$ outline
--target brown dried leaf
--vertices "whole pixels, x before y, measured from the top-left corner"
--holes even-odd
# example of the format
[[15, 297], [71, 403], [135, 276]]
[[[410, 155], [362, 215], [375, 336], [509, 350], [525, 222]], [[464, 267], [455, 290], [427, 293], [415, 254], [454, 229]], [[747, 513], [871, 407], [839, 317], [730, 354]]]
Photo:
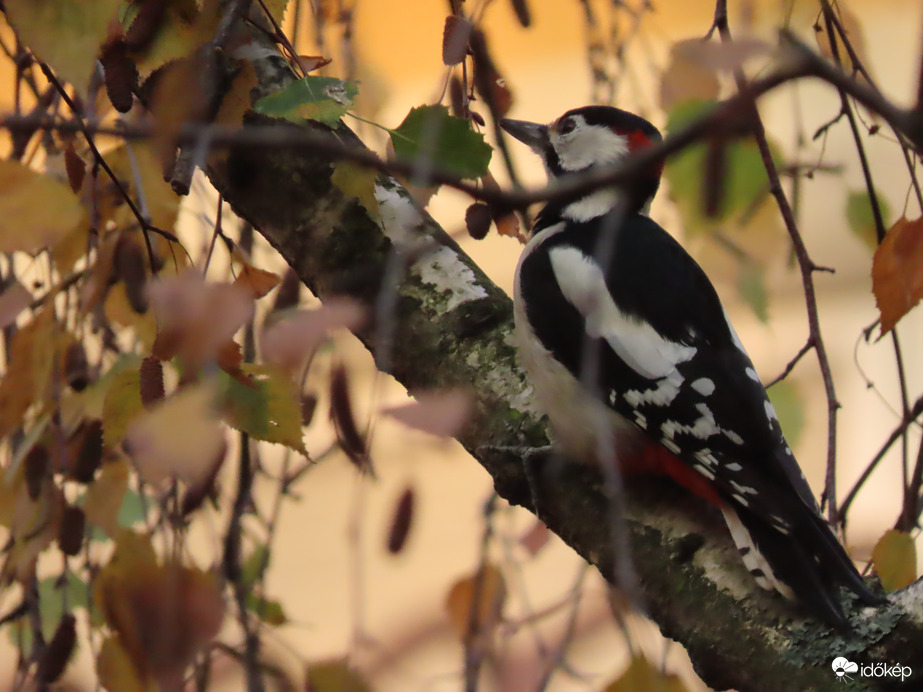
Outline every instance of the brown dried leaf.
[[903, 216], [891, 228], [874, 254], [872, 270], [873, 291], [881, 314], [881, 330], [883, 335], [891, 330], [897, 322], [923, 298], [923, 217], [910, 221]]
[[383, 409], [382, 413], [398, 420], [409, 427], [441, 437], [453, 437], [461, 430], [469, 418], [473, 397], [469, 391], [462, 389], [447, 389], [438, 391], [414, 393], [415, 402]]
[[879, 577], [886, 592], [891, 593], [907, 586], [914, 582], [917, 577], [917, 560], [915, 544], [913, 538], [907, 533], [894, 529], [890, 529], [883, 534], [874, 547], [872, 554], [872, 560], [875, 572]]
[[450, 66], [458, 64], [464, 60], [467, 53], [468, 43], [474, 27], [470, 21], [462, 16], [451, 15], [446, 18], [444, 29], [442, 52], [442, 58], [445, 65]]
[[31, 304], [33, 300], [32, 294], [18, 281], [14, 281], [6, 287], [0, 296], [0, 329], [14, 323], [19, 314]]
[[5, 546], [6, 558], [0, 576], [0, 583], [7, 584], [12, 578], [22, 583], [27, 583], [33, 575], [37, 558], [52, 542], [58, 534], [59, 524], [64, 502], [63, 494], [53, 481], [50, 474], [46, 475], [38, 496], [34, 501], [30, 496], [22, 475], [17, 475], [13, 482], [15, 487], [8, 542]]
[[38, 665], [36, 673], [37, 681], [41, 684], [47, 685], [56, 681], [61, 677], [75, 649], [76, 641], [76, 621], [74, 615], [67, 613], [62, 616], [53, 636], [44, 651]]
[[330, 390], [330, 412], [341, 448], [347, 456], [361, 473], [376, 476], [368, 453], [365, 438], [360, 432], [354, 416], [349, 390], [347, 370], [344, 365], [338, 364], [331, 373]]
[[331, 59], [321, 56], [298, 55], [297, 58], [299, 65], [306, 74], [330, 64]]
[[76, 152], [72, 142], [69, 141], [64, 151], [64, 157], [65, 169], [70, 186], [73, 192], [77, 193], [81, 190], [85, 176], [86, 170], [86, 165], [82, 159]]
[[509, 111], [513, 104], [513, 95], [490, 55], [485, 35], [477, 29], [471, 36], [471, 48], [474, 58], [474, 82], [475, 90], [498, 118], [504, 117]]
[[264, 360], [289, 372], [297, 372], [302, 369], [306, 360], [310, 358], [332, 330], [343, 328], [356, 329], [362, 324], [366, 311], [357, 303], [347, 299], [329, 300], [320, 308], [314, 310], [293, 312], [282, 317], [264, 329], [260, 341], [261, 350]]
[[[123, 530], [116, 541], [116, 550], [110, 563], [101, 569], [94, 585], [94, 600], [104, 616], [108, 625], [118, 636], [118, 641], [131, 665], [127, 667], [142, 681], [149, 676], [156, 679], [161, 689], [181, 689], [184, 671], [201, 648], [214, 638], [223, 622], [225, 605], [218, 579], [213, 574], [175, 563], [159, 564], [148, 539]], [[122, 657], [122, 671], [126, 668]]]
[[467, 229], [472, 238], [476, 240], [481, 240], [486, 237], [491, 225], [492, 217], [488, 205], [481, 203], [473, 203], [467, 208], [465, 216], [465, 221]]
[[476, 574], [458, 580], [451, 588], [446, 599], [446, 607], [451, 624], [460, 640], [466, 641], [469, 635], [480, 632], [490, 632], [499, 622], [507, 594], [507, 589], [502, 573], [496, 566], [487, 564]]
[[404, 547], [413, 521], [415, 501], [415, 494], [412, 486], [408, 486], [402, 494], [395, 508], [388, 537], [387, 547], [390, 554], [398, 554]]
[[[522, 227], [519, 217], [516, 213], [509, 211], [503, 211], [492, 208], [491, 214], [499, 235], [509, 237], [516, 238], [520, 243], [524, 244], [528, 241], [528, 237], [522, 232]], [[500, 187], [491, 173], [482, 177], [481, 181], [485, 188], [499, 191]]]

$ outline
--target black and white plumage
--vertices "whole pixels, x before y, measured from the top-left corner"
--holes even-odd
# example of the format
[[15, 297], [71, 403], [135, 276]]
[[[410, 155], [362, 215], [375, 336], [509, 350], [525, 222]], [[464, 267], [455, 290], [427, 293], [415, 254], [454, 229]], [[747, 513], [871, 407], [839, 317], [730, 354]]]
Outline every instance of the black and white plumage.
[[[833, 625], [846, 624], [835, 589], [843, 585], [871, 605], [882, 600], [869, 592], [844, 549], [820, 514], [815, 499], [784, 438], [771, 403], [707, 276], [680, 244], [645, 214], [659, 184], [660, 168], [643, 172], [630, 189], [601, 189], [566, 204], [546, 206], [538, 215], [516, 271], [514, 298], [518, 348], [541, 408], [548, 414], [558, 443], [569, 457], [599, 462], [601, 449], [611, 449], [623, 470], [653, 470], [668, 475], [721, 509], [745, 563], [760, 585], [801, 600]], [[548, 126], [505, 119], [500, 126], [541, 156], [550, 179], [612, 163], [660, 139], [660, 133], [644, 119], [613, 107], [591, 106], [569, 111]]]

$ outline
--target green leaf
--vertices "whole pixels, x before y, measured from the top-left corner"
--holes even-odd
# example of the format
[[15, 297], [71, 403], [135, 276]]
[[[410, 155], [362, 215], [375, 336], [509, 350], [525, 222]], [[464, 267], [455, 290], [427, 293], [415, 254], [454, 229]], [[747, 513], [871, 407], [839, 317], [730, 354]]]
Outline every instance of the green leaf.
[[[867, 190], [860, 191], [850, 191], [848, 195], [846, 212], [849, 225], [852, 232], [870, 249], [875, 250], [879, 245], [873, 211]], [[876, 197], [886, 231], [890, 211], [886, 200], [876, 193]]]
[[422, 159], [435, 166], [453, 173], [463, 178], [478, 178], [486, 174], [492, 155], [492, 148], [484, 140], [484, 136], [474, 131], [468, 120], [452, 116], [444, 105], [432, 105], [413, 108], [398, 128], [390, 132], [396, 156], [411, 161]]
[[[725, 150], [725, 168], [722, 178], [724, 189], [715, 219], [705, 219], [703, 205], [705, 198], [702, 188], [706, 167], [707, 145], [703, 143], [692, 145], [667, 160], [664, 170], [664, 175], [669, 184], [670, 197], [675, 201], [686, 223], [686, 231], [692, 232], [713, 226], [716, 222], [729, 221], [749, 211], [768, 195], [768, 179], [758, 146], [752, 138], [728, 141]], [[672, 109], [668, 117], [667, 130], [671, 132], [700, 117], [713, 108], [714, 103], [710, 101], [686, 101]], [[774, 160], [778, 160], [777, 149], [770, 141], [770, 147]]]
[[768, 322], [768, 300], [763, 271], [755, 266], [744, 264], [739, 269], [737, 280], [737, 286], [740, 296], [751, 309], [759, 320], [764, 324]]
[[227, 423], [236, 429], [246, 432], [254, 439], [282, 444], [300, 453], [306, 453], [302, 437], [301, 414], [300, 402], [293, 383], [282, 371], [267, 365], [245, 364], [240, 369], [253, 379], [249, 385], [223, 374], [226, 382], [224, 394], [224, 416]]
[[358, 83], [354, 81], [345, 81], [330, 77], [308, 75], [279, 91], [264, 97], [254, 104], [254, 111], [273, 117], [282, 118], [296, 122], [306, 119], [314, 120], [333, 126], [349, 109], [358, 92]]
[[775, 410], [786, 439], [791, 447], [796, 446], [803, 432], [805, 422], [803, 398], [795, 382], [789, 379], [783, 379], [772, 386], [768, 391], [769, 398]]
[[264, 544], [258, 544], [241, 567], [241, 582], [245, 588], [249, 589], [262, 577], [268, 567], [270, 556], [269, 547]]
[[[72, 572], [68, 572], [64, 585], [59, 585], [59, 577], [48, 577], [39, 581], [37, 585], [42, 634], [47, 642], [51, 639], [65, 611], [63, 607], [66, 600], [67, 612], [71, 612], [76, 608], [87, 608], [88, 600], [88, 584]], [[13, 643], [17, 647], [21, 645], [23, 653], [27, 658], [30, 654], [32, 645], [32, 634], [31, 627], [25, 618], [13, 622], [7, 631]]]
[[872, 551], [872, 559], [875, 571], [878, 575], [886, 592], [890, 593], [907, 586], [914, 582], [917, 576], [916, 567], [916, 550], [914, 540], [909, 534], [891, 528], [883, 534]]
[[247, 609], [254, 613], [265, 623], [275, 626], [280, 626], [288, 623], [288, 618], [281, 603], [274, 599], [270, 599], [256, 595], [251, 592], [246, 596], [246, 605]]

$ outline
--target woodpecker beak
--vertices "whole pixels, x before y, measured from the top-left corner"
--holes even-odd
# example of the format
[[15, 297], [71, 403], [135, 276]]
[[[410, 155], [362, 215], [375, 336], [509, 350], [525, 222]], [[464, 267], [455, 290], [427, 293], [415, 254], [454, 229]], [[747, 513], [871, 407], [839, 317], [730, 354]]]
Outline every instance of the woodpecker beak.
[[502, 119], [499, 123], [501, 128], [513, 137], [527, 145], [535, 152], [541, 154], [546, 151], [550, 144], [549, 133], [549, 129], [547, 125], [539, 124], [526, 121], [507, 119]]

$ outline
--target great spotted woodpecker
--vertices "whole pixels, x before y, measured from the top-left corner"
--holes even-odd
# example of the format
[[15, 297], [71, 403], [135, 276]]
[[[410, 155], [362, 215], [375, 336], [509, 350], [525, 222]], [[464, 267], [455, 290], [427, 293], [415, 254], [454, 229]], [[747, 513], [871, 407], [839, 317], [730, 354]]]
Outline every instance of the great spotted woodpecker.
[[[761, 587], [801, 600], [832, 625], [847, 625], [835, 589], [843, 585], [869, 605], [882, 600], [870, 592], [820, 512], [811, 491], [785, 439], [769, 398], [709, 279], [692, 257], [646, 213], [659, 185], [661, 170], [658, 166], [641, 174], [629, 189], [602, 188], [563, 204], [548, 204], [538, 215], [516, 271], [514, 295], [515, 326], [520, 355], [540, 406], [548, 416], [557, 442], [567, 457], [600, 463], [600, 450], [610, 450], [624, 472], [652, 471], [667, 475], [720, 509], [746, 566]], [[619, 161], [639, 149], [662, 140], [658, 129], [642, 118], [611, 106], [590, 106], [569, 111], [548, 125], [506, 119], [500, 127], [539, 154], [551, 179]]]

